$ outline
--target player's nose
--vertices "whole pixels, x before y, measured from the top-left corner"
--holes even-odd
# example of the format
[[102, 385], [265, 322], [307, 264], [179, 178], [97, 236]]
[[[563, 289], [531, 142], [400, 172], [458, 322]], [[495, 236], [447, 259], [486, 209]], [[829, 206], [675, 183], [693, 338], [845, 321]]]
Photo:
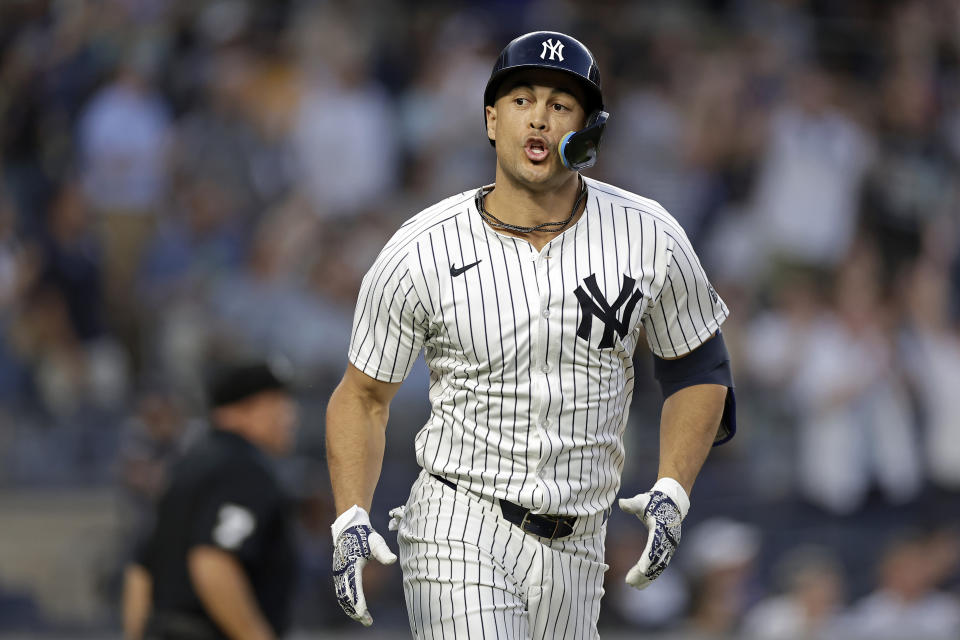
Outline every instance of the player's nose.
[[544, 130], [547, 128], [548, 120], [545, 108], [538, 106], [531, 111], [530, 118], [530, 128], [538, 130]]

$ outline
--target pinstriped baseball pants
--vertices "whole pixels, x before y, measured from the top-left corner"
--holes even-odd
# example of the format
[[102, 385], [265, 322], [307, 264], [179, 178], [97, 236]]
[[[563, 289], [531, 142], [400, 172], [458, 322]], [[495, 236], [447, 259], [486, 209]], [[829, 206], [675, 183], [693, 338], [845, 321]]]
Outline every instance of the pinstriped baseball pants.
[[423, 471], [413, 486], [398, 533], [405, 599], [414, 638], [451, 640], [489, 638], [518, 640], [556, 638], [591, 640], [598, 637], [597, 626], [605, 565], [604, 560], [605, 514], [578, 519], [572, 535], [552, 541], [529, 535], [502, 517], [498, 506], [460, 488], [452, 489]]

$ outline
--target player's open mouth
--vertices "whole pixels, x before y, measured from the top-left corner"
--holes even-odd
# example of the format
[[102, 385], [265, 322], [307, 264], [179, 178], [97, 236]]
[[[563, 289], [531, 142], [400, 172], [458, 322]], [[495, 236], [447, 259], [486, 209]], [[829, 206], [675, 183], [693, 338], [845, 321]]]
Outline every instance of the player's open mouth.
[[524, 148], [527, 156], [531, 161], [538, 162], [545, 160], [549, 154], [549, 149], [547, 144], [543, 139], [537, 138], [528, 138]]

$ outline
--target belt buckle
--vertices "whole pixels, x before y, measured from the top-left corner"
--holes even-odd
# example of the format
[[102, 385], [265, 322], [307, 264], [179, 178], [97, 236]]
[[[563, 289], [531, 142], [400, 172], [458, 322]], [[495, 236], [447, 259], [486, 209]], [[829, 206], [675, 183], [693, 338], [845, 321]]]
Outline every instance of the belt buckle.
[[519, 525], [520, 529], [526, 533], [530, 533], [527, 528], [527, 524], [529, 520], [531, 513], [530, 509], [526, 510], [522, 519]]
[[553, 517], [545, 515], [540, 515], [541, 518], [552, 521], [554, 526], [553, 531], [548, 535], [544, 536], [531, 531], [527, 528], [531, 515], [533, 515], [531, 510], [527, 510], [520, 524], [520, 528], [526, 533], [528, 533], [549, 539], [554, 539], [557, 535], [561, 520], [559, 517]]

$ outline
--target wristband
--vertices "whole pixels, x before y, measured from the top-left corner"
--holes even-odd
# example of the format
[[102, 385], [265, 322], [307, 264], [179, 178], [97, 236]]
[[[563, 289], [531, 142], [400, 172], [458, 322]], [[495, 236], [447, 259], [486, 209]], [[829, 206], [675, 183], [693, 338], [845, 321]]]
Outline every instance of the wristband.
[[663, 477], [656, 481], [650, 492], [656, 491], [660, 491], [673, 501], [676, 505], [680, 513], [682, 520], [687, 515], [690, 505], [690, 501], [686, 492], [680, 483], [674, 479], [669, 477]]
[[355, 504], [337, 517], [337, 518], [331, 526], [331, 530], [334, 542], [336, 541], [344, 530], [352, 526], [363, 524], [369, 526], [370, 524], [369, 516], [364, 509]]

